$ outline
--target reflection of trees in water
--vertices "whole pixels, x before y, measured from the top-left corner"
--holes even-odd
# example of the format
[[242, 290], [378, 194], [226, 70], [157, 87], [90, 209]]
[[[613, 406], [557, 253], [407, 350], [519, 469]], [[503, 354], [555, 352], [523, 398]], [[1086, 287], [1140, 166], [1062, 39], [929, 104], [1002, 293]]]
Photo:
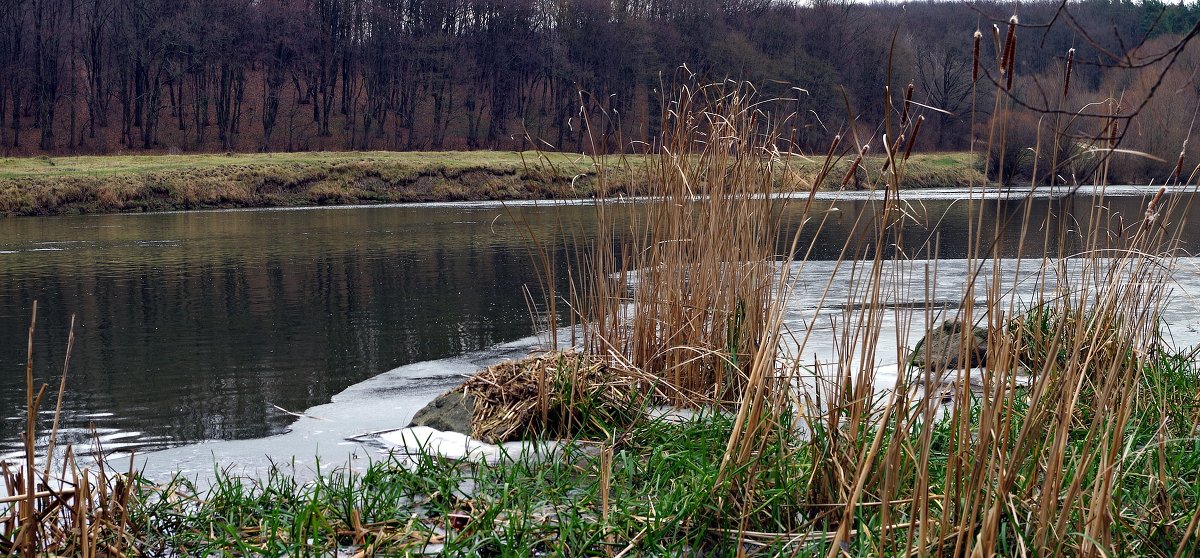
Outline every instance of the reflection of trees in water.
[[[352, 383], [406, 363], [446, 357], [530, 334], [530, 314], [520, 287], [534, 279], [523, 235], [509, 219], [491, 223], [499, 209], [465, 223], [460, 211], [400, 211], [404, 219], [380, 217], [389, 212], [376, 210], [299, 213], [282, 217], [291, 223], [279, 230], [245, 223], [271, 224], [269, 218], [230, 214], [209, 216], [213, 222], [230, 219], [217, 255], [188, 252], [140, 262], [78, 261], [91, 256], [84, 251], [58, 253], [58, 260], [35, 270], [0, 270], [0, 307], [14, 310], [0, 314], [0, 359], [8, 363], [23, 363], [24, 311], [35, 297], [39, 300], [38, 369], [47, 381], [59, 371], [70, 312], [79, 314], [78, 338], [72, 364], [68, 407], [82, 412], [111, 411], [118, 414], [104, 423], [180, 440], [255, 437], [278, 431], [294, 419], [272, 408], [271, 404], [298, 411], [323, 402]], [[15, 380], [0, 387], [0, 403], [16, 410], [24, 390]], [[209, 238], [193, 224], [155, 232], [158, 237]], [[0, 437], [14, 437], [16, 425], [2, 424]], [[333, 223], [304, 221], [322, 221], [323, 213], [338, 213]], [[310, 246], [298, 246], [306, 229]]]

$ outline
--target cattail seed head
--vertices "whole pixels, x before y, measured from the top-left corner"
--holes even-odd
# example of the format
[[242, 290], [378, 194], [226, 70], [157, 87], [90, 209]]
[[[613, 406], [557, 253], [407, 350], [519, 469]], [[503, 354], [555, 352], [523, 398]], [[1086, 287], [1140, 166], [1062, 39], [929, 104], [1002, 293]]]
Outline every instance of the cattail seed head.
[[864, 149], [853, 162], [850, 168], [844, 177], [840, 185], [843, 189], [849, 182], [855, 178], [856, 172], [863, 159], [863, 153], [865, 153], [866, 145]]
[[972, 79], [973, 83], [977, 81], [979, 76], [979, 68], [981, 44], [982, 35], [981, 31], [977, 29], [974, 34], [973, 66]]
[[925, 119], [923, 115], [918, 115], [915, 120], [911, 135], [908, 142], [903, 158], [906, 161], [909, 157], [913, 148], [920, 128], [922, 123]]
[[1064, 83], [1063, 94], [1064, 100], [1068, 95], [1073, 63], [1073, 58], [1076, 50], [1072, 48], [1068, 50], [1065, 68]]
[[[1012, 87], [1013, 79], [1015, 72], [1015, 57], [1009, 59], [1009, 64], [1006, 71], [1006, 90], [1011, 91]], [[1014, 41], [1015, 44], [1015, 38]]]
[[833, 139], [830, 146], [826, 156], [826, 161], [832, 160], [834, 154], [842, 139], [842, 135], [838, 134]]
[[895, 157], [904, 141], [904, 135], [902, 134], [893, 142], [889, 143], [887, 135], [884, 134], [883, 139], [885, 150], [885, 154], [889, 156], [885, 160], [882, 168], [882, 172], [886, 172], [890, 168], [892, 159]]
[[1166, 186], [1161, 186], [1154, 197], [1147, 206], [1146, 212], [1145, 214], [1147, 222], [1152, 222], [1158, 217], [1157, 213], [1158, 205], [1166, 192]]
[[1185, 140], [1183, 144], [1183, 147], [1180, 152], [1174, 169], [1171, 178], [1172, 181], [1178, 181], [1182, 172], [1183, 166], [1183, 162], [1185, 157], [1187, 141]]
[[1001, 61], [1001, 71], [1005, 71], [1011, 69], [1012, 59], [1013, 58], [1016, 44], [1016, 36], [1015, 36], [1017, 24], [1015, 14], [1010, 20], [1008, 29], [1004, 44], [1003, 55]]

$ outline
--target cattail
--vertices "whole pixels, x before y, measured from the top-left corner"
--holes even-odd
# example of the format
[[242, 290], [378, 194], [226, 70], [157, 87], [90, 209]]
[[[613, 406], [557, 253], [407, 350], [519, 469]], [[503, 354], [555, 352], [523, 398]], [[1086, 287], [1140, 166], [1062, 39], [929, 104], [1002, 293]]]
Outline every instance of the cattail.
[[1015, 73], [1014, 63], [1011, 59], [1006, 74], [1006, 90], [1011, 91], [1012, 87], [1014, 73]]
[[862, 161], [864, 156], [869, 149], [869, 145], [864, 145], [862, 149], [852, 164], [849, 170], [843, 179], [840, 186], [844, 189], [847, 184], [856, 177], [856, 172]]
[[982, 34], [980, 30], [977, 29], [974, 34], [974, 43], [973, 66], [972, 81], [975, 82], [979, 79], [980, 55]]
[[914, 85], [910, 82], [906, 89], [902, 111], [901, 123], [901, 127], [906, 127], [909, 123], [909, 109], [914, 90]]
[[900, 147], [904, 142], [904, 136], [902, 133], [893, 144], [888, 144], [888, 139], [885, 133], [883, 139], [886, 151], [887, 157], [882, 168], [882, 172], [886, 172], [890, 168], [891, 162], [898, 152]]
[[1006, 89], [1011, 91], [1015, 65], [1016, 31], [1018, 20], [1017, 16], [1015, 14], [1010, 18], [1008, 32], [1005, 40], [1004, 53], [1001, 60], [1001, 69], [1002, 73], [1006, 73]]
[[1015, 15], [1010, 18], [1009, 25], [1004, 44], [1000, 66], [1001, 70], [1007, 69], [1010, 59], [1013, 55], [1013, 51], [1015, 47], [1015, 35], [1017, 22], [1017, 18]]
[[838, 134], [833, 139], [830, 146], [826, 156], [826, 160], [832, 160], [835, 151], [842, 139], [842, 135]]
[[853, 179], [859, 165], [861, 161], [861, 155], [854, 160], [849, 170], [841, 182], [840, 187], [844, 189], [851, 179]]
[[906, 161], [909, 157], [915, 144], [918, 132], [924, 120], [924, 115], [918, 115], [914, 122], [913, 129], [902, 160]]
[[825, 181], [825, 180], [832, 168], [831, 164], [834, 160], [834, 155], [843, 137], [838, 133], [833, 139], [827, 152], [822, 169], [817, 177], [813, 182], [813, 190], [815, 191], [818, 186]]
[[1068, 50], [1066, 63], [1065, 66], [1064, 82], [1063, 95], [1064, 99], [1068, 96], [1070, 81], [1073, 65], [1073, 58], [1076, 50], [1072, 48]]
[[1158, 217], [1157, 207], [1160, 201], [1166, 192], [1166, 186], [1161, 186], [1157, 193], [1147, 206], [1145, 214], [1145, 223], [1150, 224], [1156, 221]]

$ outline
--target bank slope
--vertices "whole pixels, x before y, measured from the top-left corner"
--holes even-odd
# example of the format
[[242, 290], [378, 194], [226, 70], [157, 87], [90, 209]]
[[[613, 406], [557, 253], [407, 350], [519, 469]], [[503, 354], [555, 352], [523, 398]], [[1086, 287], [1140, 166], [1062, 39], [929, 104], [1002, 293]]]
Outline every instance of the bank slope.
[[[0, 215], [40, 215], [160, 211], [205, 209], [488, 200], [584, 198], [594, 195], [594, 162], [588, 155], [556, 153], [474, 151], [470, 152], [341, 152], [48, 157], [0, 159]], [[915, 154], [906, 167], [903, 188], [964, 187], [985, 182], [974, 164], [974, 156], [966, 153]], [[810, 189], [822, 162], [797, 156], [789, 162], [794, 180], [779, 186], [785, 190]], [[628, 157], [626, 165], [608, 165], [626, 169], [608, 180], [615, 194], [638, 194], [641, 164], [638, 157]], [[851, 162], [843, 158], [819, 187], [826, 189], [840, 188]], [[882, 159], [865, 161], [858, 172], [868, 184], [867, 173], [878, 173], [884, 167]], [[856, 181], [844, 181], [847, 188], [855, 187]]]

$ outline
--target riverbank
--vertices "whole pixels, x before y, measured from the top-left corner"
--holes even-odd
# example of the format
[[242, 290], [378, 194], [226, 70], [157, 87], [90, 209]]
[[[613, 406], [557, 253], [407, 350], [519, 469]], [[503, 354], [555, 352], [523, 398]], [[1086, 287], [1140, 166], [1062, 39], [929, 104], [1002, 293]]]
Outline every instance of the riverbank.
[[[594, 160], [582, 154], [478, 151], [474, 152], [345, 152], [49, 157], [0, 159], [0, 215], [44, 215], [167, 211], [208, 209], [490, 200], [585, 198], [596, 194]], [[906, 165], [902, 188], [950, 188], [984, 184], [986, 180], [975, 166], [976, 155], [968, 153], [915, 153]], [[645, 190], [639, 159], [630, 157], [626, 166], [611, 164], [605, 184], [609, 194], [638, 194]], [[785, 191], [808, 190], [820, 171], [821, 161], [798, 158], [788, 163], [793, 171], [779, 187]], [[882, 156], [866, 160], [858, 171], [859, 179], [844, 182], [847, 188], [876, 183], [884, 163]], [[837, 162], [820, 189], [840, 189], [852, 163], [848, 159]]]

